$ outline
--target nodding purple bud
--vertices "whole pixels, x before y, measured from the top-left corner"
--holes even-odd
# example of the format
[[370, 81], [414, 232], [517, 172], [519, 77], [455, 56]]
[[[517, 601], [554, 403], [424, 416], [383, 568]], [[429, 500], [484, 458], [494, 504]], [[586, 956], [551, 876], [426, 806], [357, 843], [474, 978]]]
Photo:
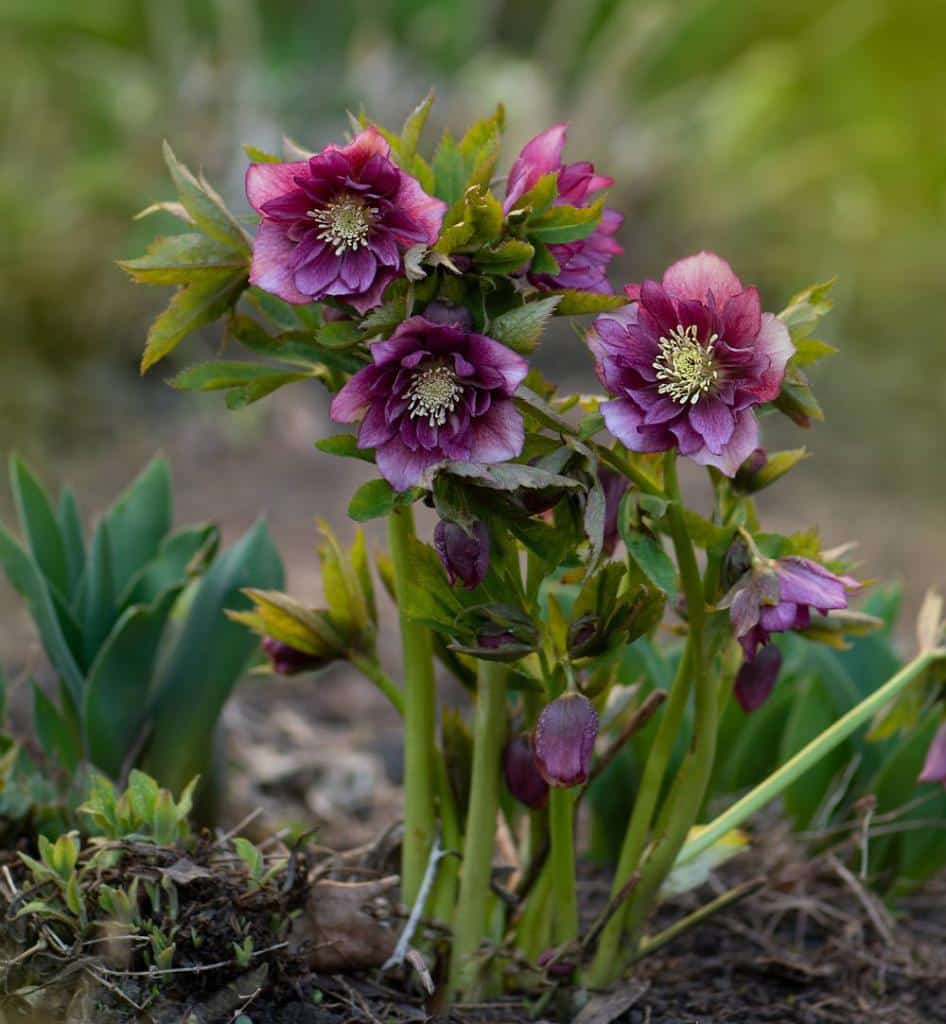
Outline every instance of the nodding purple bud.
[[427, 305], [424, 311], [425, 318], [434, 323], [455, 327], [468, 332], [473, 330], [473, 319], [471, 313], [467, 307], [440, 300], [435, 300]]
[[489, 650], [497, 650], [512, 645], [518, 645], [519, 641], [511, 630], [492, 628], [482, 629], [476, 636], [476, 640], [479, 647]]
[[262, 640], [262, 647], [270, 661], [274, 672], [281, 675], [292, 675], [320, 668], [327, 664], [329, 659], [302, 651], [270, 636], [264, 636]]
[[946, 720], [940, 726], [931, 743], [927, 753], [924, 766], [919, 778], [920, 782], [941, 782], [946, 788]]
[[546, 971], [549, 976], [555, 978], [567, 978], [572, 976], [577, 968], [575, 960], [566, 956], [562, 957], [562, 951], [558, 948], [550, 948], [541, 953], [537, 962], [538, 967]]
[[527, 734], [519, 734], [508, 742], [503, 753], [503, 770], [507, 787], [514, 798], [531, 808], [542, 808], [546, 806], [550, 787], [539, 772], [531, 740]]
[[751, 493], [755, 490], [756, 479], [758, 475], [768, 462], [768, 457], [764, 448], [755, 448], [738, 469], [734, 479], [734, 483], [737, 489]]
[[546, 706], [540, 714], [534, 733], [534, 748], [538, 769], [550, 786], [566, 788], [580, 785], [587, 781], [594, 745], [598, 730], [598, 716], [591, 702], [585, 696], [575, 693], [567, 693]]
[[598, 478], [604, 493], [605, 506], [604, 540], [603, 551], [610, 556], [614, 552], [619, 536], [618, 517], [621, 501], [628, 488], [628, 481], [621, 475], [609, 469], [601, 467], [598, 471]]
[[434, 545], [451, 585], [461, 582], [466, 589], [472, 589], [482, 583], [486, 576], [489, 562], [489, 534], [486, 525], [480, 521], [474, 521], [469, 531], [458, 523], [441, 519], [434, 530]]
[[782, 654], [772, 643], [760, 648], [752, 659], [744, 661], [737, 675], [734, 688], [734, 694], [743, 711], [749, 714], [761, 707], [769, 697], [775, 685], [782, 663]]

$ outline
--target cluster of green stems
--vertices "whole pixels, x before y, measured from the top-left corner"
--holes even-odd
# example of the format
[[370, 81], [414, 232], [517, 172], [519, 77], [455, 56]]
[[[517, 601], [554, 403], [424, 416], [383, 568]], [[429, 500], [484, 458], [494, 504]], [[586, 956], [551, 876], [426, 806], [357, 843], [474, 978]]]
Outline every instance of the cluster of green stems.
[[[581, 945], [575, 866], [575, 808], [580, 789], [552, 788], [547, 811], [530, 811], [521, 867], [530, 884], [507, 929], [491, 887], [496, 831], [500, 807], [502, 751], [507, 737], [507, 665], [483, 660], [478, 667], [471, 782], [466, 820], [461, 826], [437, 737], [435, 678], [431, 637], [426, 627], [402, 613], [400, 617], [404, 675], [403, 692], [382, 675], [380, 685], [404, 715], [405, 826], [402, 850], [402, 901], [411, 908], [420, 896], [436, 844], [455, 854], [441, 859], [425, 910], [428, 915], [451, 926], [452, 936], [449, 994], [453, 999], [481, 991], [483, 975], [478, 954], [485, 939], [506, 940], [530, 964], [549, 948], [576, 965], [589, 951]], [[644, 925], [673, 866], [696, 857], [778, 795], [812, 765], [846, 739], [936, 661], [946, 657], [941, 649], [923, 651], [896, 675], [705, 828], [693, 835], [714, 765], [719, 718], [731, 678], [718, 667], [728, 631], [706, 629], [719, 581], [721, 556], [708, 555], [702, 572], [687, 527], [674, 452], [664, 458], [662, 487], [617, 457], [608, 460], [641, 489], [667, 500], [667, 521], [686, 605], [687, 639], [648, 754], [613, 880], [608, 916], [597, 925], [593, 954], [580, 970], [583, 984], [600, 988], [615, 980], [631, 963], [663, 942], [661, 935], [644, 937]], [[411, 509], [405, 506], [389, 515], [389, 538], [398, 604], [405, 609], [411, 581], [409, 554], [415, 531]], [[577, 685], [570, 671], [556, 673], [546, 650], [540, 648], [538, 659], [550, 701]], [[673, 777], [669, 777], [673, 749], [692, 701], [693, 723], [689, 749]], [[530, 555], [523, 592], [535, 600], [542, 577], [542, 563]], [[526, 727], [533, 727], [543, 702], [534, 693], [522, 696]]]

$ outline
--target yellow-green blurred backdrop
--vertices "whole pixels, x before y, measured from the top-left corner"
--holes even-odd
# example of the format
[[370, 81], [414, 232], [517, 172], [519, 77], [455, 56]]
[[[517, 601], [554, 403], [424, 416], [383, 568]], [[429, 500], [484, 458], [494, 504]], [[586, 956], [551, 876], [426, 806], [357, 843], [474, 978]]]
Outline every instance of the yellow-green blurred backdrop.
[[[905, 576], [912, 594], [946, 575], [944, 424], [946, 420], [946, 64], [942, 53], [946, 8], [939, 0], [557, 0], [354, 0], [326, 3], [278, 0], [0, 0], [0, 449], [20, 448], [51, 480], [71, 476], [94, 510], [148, 450], [162, 444], [176, 460], [185, 512], [245, 519], [265, 504], [285, 544], [307, 544], [311, 514], [340, 515], [344, 505], [336, 467], [310, 449], [326, 416], [320, 395], [308, 392], [238, 414], [165, 388], [166, 369], [142, 382], [135, 368], [148, 320], [165, 297], [131, 284], [112, 261], [138, 253], [161, 224], [131, 218], [153, 199], [170, 197], [159, 152], [165, 136], [188, 164], [199, 165], [242, 212], [243, 142], [277, 150], [284, 133], [315, 149], [345, 131], [347, 108], [396, 124], [432, 84], [440, 96], [431, 128], [458, 127], [503, 100], [508, 110], [509, 158], [528, 136], [559, 120], [571, 121], [569, 157], [590, 159], [618, 180], [611, 201], [627, 213], [617, 282], [658, 275], [669, 260], [706, 246], [724, 254], [776, 310], [803, 285], [837, 274], [837, 307], [825, 335], [843, 351], [818, 370], [817, 383], [829, 420], [806, 434], [778, 427], [771, 442], [810, 445], [816, 457], [766, 501], [778, 526], [819, 522], [831, 544], [861, 535], [868, 574]], [[567, 332], [541, 356], [545, 365], [590, 385], [587, 355]], [[212, 330], [182, 346], [184, 357], [205, 356], [216, 343]]]

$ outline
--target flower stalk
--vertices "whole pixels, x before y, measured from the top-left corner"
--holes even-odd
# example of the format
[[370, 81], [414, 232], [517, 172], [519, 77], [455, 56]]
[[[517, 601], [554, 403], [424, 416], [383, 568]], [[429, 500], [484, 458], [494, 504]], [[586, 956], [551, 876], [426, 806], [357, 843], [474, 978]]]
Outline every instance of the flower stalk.
[[431, 637], [427, 628], [411, 618], [408, 613], [411, 582], [411, 543], [415, 536], [413, 513], [409, 507], [395, 509], [389, 516], [389, 541], [399, 613], [404, 672], [404, 730], [405, 824], [401, 865], [401, 889], [403, 902], [410, 907], [416, 899], [424, 876], [436, 830], [434, 798], [436, 695]]

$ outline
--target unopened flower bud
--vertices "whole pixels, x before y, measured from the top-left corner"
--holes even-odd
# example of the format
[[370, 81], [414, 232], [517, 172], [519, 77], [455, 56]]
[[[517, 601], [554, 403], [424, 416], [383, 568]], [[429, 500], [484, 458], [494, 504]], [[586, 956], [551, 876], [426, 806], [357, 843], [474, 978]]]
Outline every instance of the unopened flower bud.
[[931, 743], [927, 753], [924, 766], [919, 778], [920, 782], [941, 782], [946, 788], [946, 720], [940, 726]]
[[471, 331], [473, 327], [472, 315], [466, 307], [441, 300], [436, 300], [428, 304], [424, 312], [425, 318], [434, 323], [455, 327], [465, 331]]
[[553, 947], [544, 951], [538, 958], [537, 965], [542, 969], [546, 970], [549, 976], [555, 978], [569, 978], [575, 973], [577, 966], [574, 959], [563, 955], [561, 949]]
[[598, 471], [598, 478], [604, 493], [605, 505], [604, 540], [603, 549], [606, 554], [611, 555], [616, 547], [619, 536], [618, 521], [618, 515], [622, 499], [628, 488], [628, 481], [621, 475], [609, 469], [602, 467]]
[[472, 589], [482, 583], [486, 576], [489, 562], [489, 534], [486, 525], [480, 521], [474, 522], [469, 531], [455, 521], [439, 520], [434, 533], [434, 545], [451, 585], [461, 582], [466, 589]]
[[535, 756], [530, 738], [524, 733], [512, 738], [507, 744], [503, 753], [503, 768], [506, 784], [511, 794], [522, 803], [531, 808], [543, 808], [548, 800], [549, 786], [538, 770]]
[[293, 675], [318, 669], [325, 666], [331, 660], [321, 656], [309, 654], [271, 636], [265, 636], [262, 640], [262, 647], [270, 661], [274, 672], [281, 675]]
[[782, 655], [778, 648], [771, 644], [761, 647], [752, 659], [744, 661], [737, 675], [734, 688], [734, 694], [743, 711], [749, 714], [761, 707], [769, 697], [775, 685], [782, 663]]
[[567, 693], [545, 707], [539, 717], [534, 734], [534, 748], [538, 769], [549, 785], [557, 787], [570, 787], [582, 784], [587, 780], [598, 727], [598, 716], [591, 702], [585, 697], [576, 693]]
[[756, 448], [740, 466], [734, 478], [734, 483], [737, 489], [750, 493], [755, 490], [754, 483], [759, 473], [765, 466], [768, 460], [766, 451], [762, 448]]

